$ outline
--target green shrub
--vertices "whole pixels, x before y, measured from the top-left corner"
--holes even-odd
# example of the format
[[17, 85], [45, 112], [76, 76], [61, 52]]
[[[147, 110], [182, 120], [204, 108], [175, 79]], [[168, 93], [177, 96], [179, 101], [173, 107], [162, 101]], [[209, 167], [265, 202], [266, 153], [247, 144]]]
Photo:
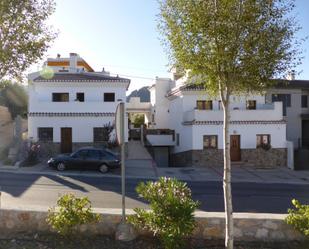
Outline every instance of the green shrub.
[[309, 238], [309, 205], [303, 205], [298, 201], [294, 199], [292, 201], [293, 206], [294, 204], [295, 209], [288, 209], [288, 212], [289, 214], [286, 219], [285, 218], [286, 223], [291, 225], [297, 230]]
[[3, 164], [6, 165], [12, 165], [13, 163], [13, 161], [11, 159], [7, 158], [3, 160]]
[[92, 213], [91, 203], [87, 197], [83, 197], [79, 198], [76, 197], [72, 194], [65, 194], [58, 199], [56, 207], [50, 208], [48, 212], [47, 223], [51, 225], [53, 229], [54, 229], [60, 234], [65, 236], [69, 236], [73, 234], [76, 229], [79, 225], [98, 222], [100, 219], [100, 215]]
[[185, 238], [189, 236], [192, 233], [195, 226], [194, 211], [199, 206], [198, 202], [193, 201], [191, 195], [191, 191], [186, 184], [175, 179], [166, 178], [161, 177], [157, 182], [147, 182], [146, 185], [143, 181], [137, 186], [136, 190], [139, 195], [149, 202], [151, 210], [147, 211], [143, 209], [137, 208], [133, 209], [137, 214], [128, 217], [129, 222], [139, 229], [144, 229], [150, 231], [155, 235], [158, 235], [166, 249], [172, 249], [181, 248], [184, 246]]

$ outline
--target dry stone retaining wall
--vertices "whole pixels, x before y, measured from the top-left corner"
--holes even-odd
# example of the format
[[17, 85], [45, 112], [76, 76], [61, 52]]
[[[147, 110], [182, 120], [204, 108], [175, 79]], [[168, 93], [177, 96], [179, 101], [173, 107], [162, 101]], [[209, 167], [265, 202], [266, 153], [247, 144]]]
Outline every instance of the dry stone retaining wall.
[[[234, 231], [236, 240], [247, 241], [280, 241], [301, 240], [304, 238], [290, 226], [286, 225], [284, 222], [285, 215], [275, 214], [258, 214], [234, 213], [235, 222]], [[0, 233], [2, 237], [19, 233], [30, 233], [51, 232], [52, 230], [46, 222], [47, 211], [42, 209], [33, 210], [9, 209], [0, 209]], [[224, 226], [225, 222], [223, 213], [218, 213], [196, 212], [195, 214], [197, 225], [192, 237], [198, 239], [224, 239]], [[90, 234], [114, 235], [117, 226], [121, 220], [121, 210], [117, 209], [96, 209], [95, 212], [102, 214], [102, 220], [97, 224], [84, 225], [79, 228], [80, 232]], [[140, 230], [137, 234], [142, 235], [148, 234]], [[127, 210], [128, 215], [133, 214], [133, 210]]]
[[[284, 148], [273, 148], [267, 151], [263, 149], [241, 149], [241, 162], [243, 162], [246, 167], [259, 168], [270, 168], [287, 167], [287, 150]], [[223, 149], [205, 149], [203, 150], [193, 150], [176, 153], [171, 155], [171, 160], [174, 166], [179, 167], [191, 166], [200, 167], [214, 167], [223, 166]]]

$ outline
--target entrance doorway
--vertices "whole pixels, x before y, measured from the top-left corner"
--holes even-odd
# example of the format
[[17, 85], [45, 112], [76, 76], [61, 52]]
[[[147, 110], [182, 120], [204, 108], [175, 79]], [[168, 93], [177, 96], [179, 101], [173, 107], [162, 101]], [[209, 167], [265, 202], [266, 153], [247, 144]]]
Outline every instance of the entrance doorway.
[[71, 153], [72, 151], [72, 128], [61, 128], [61, 153]]
[[240, 135], [231, 135], [230, 138], [230, 149], [231, 161], [240, 161], [241, 159], [240, 141]]

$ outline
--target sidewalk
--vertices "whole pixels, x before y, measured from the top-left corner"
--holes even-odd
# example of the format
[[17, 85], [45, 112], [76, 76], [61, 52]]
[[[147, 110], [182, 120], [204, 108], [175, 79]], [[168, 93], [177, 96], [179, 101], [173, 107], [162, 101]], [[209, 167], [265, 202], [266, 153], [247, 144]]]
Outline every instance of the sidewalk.
[[[175, 168], [166, 168], [156, 167], [152, 160], [146, 159], [128, 159], [126, 162], [126, 178], [133, 178], [156, 179], [161, 176], [172, 177], [185, 181], [222, 181], [223, 168], [214, 167], [200, 168], [195, 167]], [[244, 166], [232, 166], [232, 182], [242, 182], [271, 183], [298, 184], [309, 184], [309, 171], [294, 171], [287, 168], [269, 169], [251, 169]], [[12, 166], [4, 166], [0, 164], [0, 172], [9, 172], [19, 174], [31, 174], [77, 176], [102, 177], [120, 177], [120, 169], [104, 174], [94, 171], [69, 170], [64, 172], [60, 172], [48, 167], [46, 164], [42, 163], [31, 167], [24, 167], [20, 168]]]

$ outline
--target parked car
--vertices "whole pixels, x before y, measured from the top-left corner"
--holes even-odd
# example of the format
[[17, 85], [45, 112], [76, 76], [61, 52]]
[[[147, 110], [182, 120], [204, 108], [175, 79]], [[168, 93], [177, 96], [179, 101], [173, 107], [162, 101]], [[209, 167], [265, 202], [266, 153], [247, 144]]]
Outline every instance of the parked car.
[[105, 173], [110, 170], [120, 167], [121, 162], [120, 161], [119, 156], [110, 151], [111, 150], [90, 147], [86, 147], [78, 150], [70, 154], [61, 154], [51, 158], [47, 162], [49, 166], [55, 168], [59, 171], [63, 171], [67, 169], [75, 169], [94, 170], [98, 170], [102, 173]]

